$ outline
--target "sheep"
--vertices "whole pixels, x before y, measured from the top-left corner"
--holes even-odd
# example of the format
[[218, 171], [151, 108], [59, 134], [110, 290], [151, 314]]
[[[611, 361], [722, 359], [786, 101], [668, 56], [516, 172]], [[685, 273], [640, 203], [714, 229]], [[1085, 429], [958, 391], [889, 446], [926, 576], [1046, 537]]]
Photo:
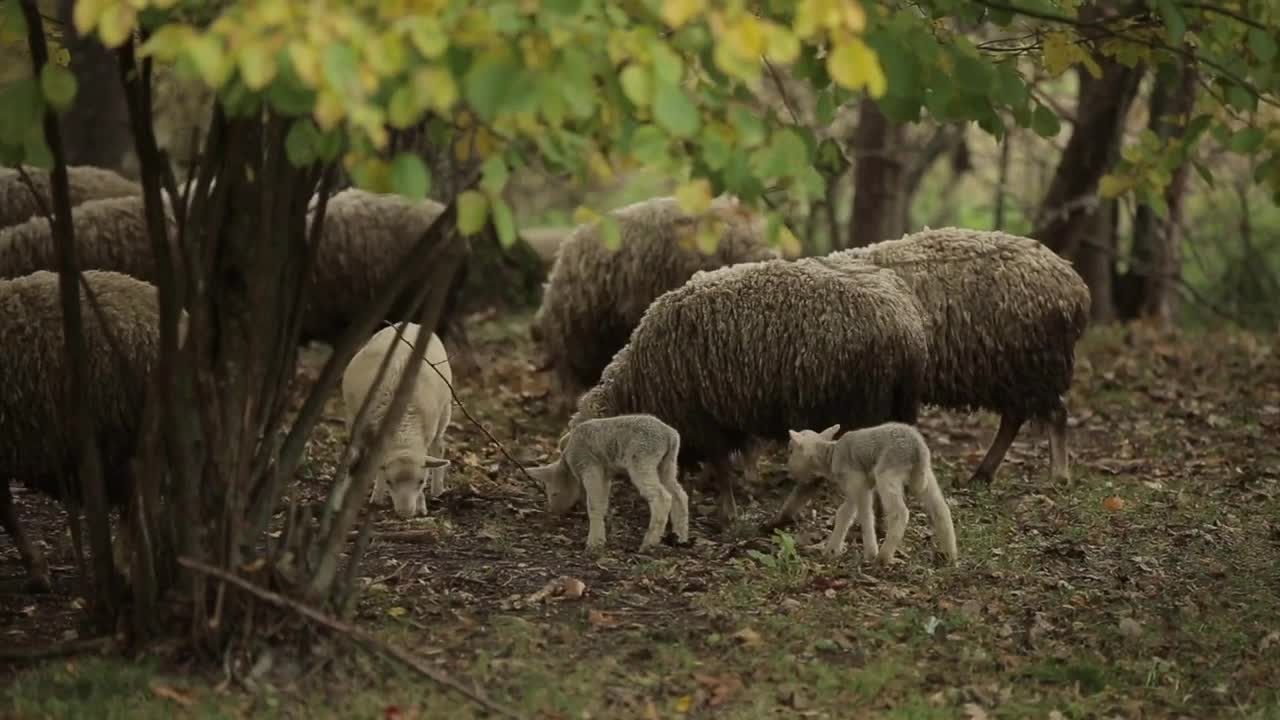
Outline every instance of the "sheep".
[[[151, 283], [156, 280], [155, 257], [148, 229], [143, 199], [140, 195], [91, 200], [73, 208], [71, 213], [78, 261], [80, 268], [120, 272]], [[18, 277], [40, 270], [54, 270], [59, 267], [52, 227], [47, 218], [38, 216], [17, 225], [0, 230], [0, 277]], [[171, 239], [176, 233], [176, 221], [166, 199], [166, 213]]]
[[1068, 481], [1066, 434], [1067, 411], [1062, 396], [1071, 388], [1075, 345], [1087, 327], [1090, 298], [1088, 287], [1069, 263], [1036, 240], [999, 232], [946, 228], [923, 231], [864, 247], [832, 254], [829, 258], [868, 261], [895, 272], [910, 285], [925, 313], [930, 348], [923, 403], [961, 410], [989, 409], [1002, 415], [998, 434], [968, 482], [988, 485], [1022, 424], [1028, 419], [1049, 425], [1052, 477]]
[[[904, 485], [922, 502], [930, 518], [936, 543], [949, 562], [954, 563], [958, 555], [954, 528], [949, 507], [933, 473], [928, 445], [918, 431], [910, 425], [890, 422], [845, 433], [838, 441], [834, 438], [841, 428], [837, 423], [819, 432], [811, 430], [790, 431], [788, 466], [791, 476], [801, 483], [820, 484], [823, 478], [830, 478], [841, 489], [844, 499], [837, 512], [833, 528], [823, 550], [832, 557], [843, 554], [847, 534], [856, 516], [862, 530], [864, 560], [890, 564], [903, 538], [909, 515], [903, 496]], [[876, 541], [873, 491], [878, 495], [886, 511], [887, 528], [883, 547], [878, 549]]]
[[649, 307], [627, 343], [603, 371], [599, 383], [580, 398], [569, 428], [587, 420], [630, 413], [651, 413], [674, 427], [681, 435], [681, 465], [704, 462], [719, 491], [719, 517], [727, 522], [737, 516], [728, 458], [760, 439], [782, 441], [790, 428], [838, 422], [855, 427], [888, 420], [915, 422], [918, 388], [929, 353], [922, 315], [906, 284], [893, 273], [862, 262], [829, 263], [810, 259], [796, 261], [774, 260], [740, 264], [700, 274], [681, 287], [663, 294]]
[[678, 480], [679, 432], [652, 415], [633, 414], [583, 421], [559, 440], [561, 457], [552, 463], [527, 471], [543, 483], [550, 513], [557, 515], [567, 512], [577, 504], [585, 488], [589, 527], [586, 545], [588, 552], [598, 552], [605, 546], [605, 527], [612, 474], [626, 473], [637, 490], [649, 505], [649, 524], [640, 546], [641, 552], [656, 546], [661, 541], [669, 519], [679, 542], [687, 543], [689, 531], [688, 498]]
[[[443, 345], [434, 333], [422, 333], [429, 343], [412, 389], [412, 395], [398, 426], [392, 431], [387, 446], [379, 457], [367, 453], [390, 405], [409, 360], [412, 344], [419, 340], [421, 328], [415, 323], [405, 323], [402, 338], [396, 339], [397, 326], [388, 326], [373, 335], [349, 362], [342, 379], [342, 391], [349, 431], [354, 430], [356, 415], [369, 395], [373, 394], [362, 430], [352, 437], [353, 466], [367, 462], [374, 463], [375, 473], [370, 503], [381, 504], [388, 495], [398, 516], [407, 519], [427, 512], [424, 489], [426, 476], [430, 475], [432, 496], [437, 497], [444, 492], [445, 472], [450, 463], [442, 458], [445, 433], [450, 422], [452, 398], [452, 374]], [[375, 388], [373, 384], [387, 352], [393, 353], [380, 384]]]
[[[42, 554], [32, 545], [18, 523], [10, 495], [9, 482], [15, 479], [63, 501], [79, 498], [79, 487], [74, 472], [80, 436], [71, 432], [72, 419], [66, 415], [63, 379], [71, 373], [66, 363], [57, 273], [41, 271], [16, 279], [0, 280], [0, 436], [0, 479], [4, 480], [0, 497], [0, 522], [14, 541], [28, 573], [28, 588], [38, 592], [52, 589], [48, 569]], [[102, 310], [101, 319], [83, 292], [80, 296], [87, 362], [88, 417], [100, 451], [108, 502], [115, 506], [125, 505], [131, 489], [130, 463], [140, 425], [148, 383], [159, 354], [159, 313], [156, 287], [117, 272], [85, 271], [83, 277]], [[62, 481], [68, 481], [69, 497], [62, 494]]]
[[[0, 228], [18, 224], [34, 217], [40, 217], [52, 208], [51, 171], [32, 167], [23, 167], [39, 194], [39, 201], [18, 170], [0, 168]], [[92, 200], [141, 195], [142, 190], [138, 183], [125, 178], [110, 170], [89, 166], [68, 166], [67, 179], [71, 205], [75, 207]]]
[[[674, 197], [659, 197], [622, 207], [609, 213], [619, 224], [620, 246], [613, 251], [603, 245], [599, 222], [581, 225], [558, 247], [541, 302], [531, 325], [531, 337], [542, 346], [551, 375], [556, 410], [569, 411], [579, 395], [597, 382], [603, 369], [627, 340], [649, 305], [660, 295], [685, 283], [696, 271], [779, 257], [777, 251], [766, 243], [764, 219], [747, 213], [734, 199], [724, 196], [715, 199], [706, 214], [697, 217], [684, 212]], [[699, 220], [706, 218], [724, 223], [724, 231], [713, 254], [704, 254], [686, 242], [692, 238]]]

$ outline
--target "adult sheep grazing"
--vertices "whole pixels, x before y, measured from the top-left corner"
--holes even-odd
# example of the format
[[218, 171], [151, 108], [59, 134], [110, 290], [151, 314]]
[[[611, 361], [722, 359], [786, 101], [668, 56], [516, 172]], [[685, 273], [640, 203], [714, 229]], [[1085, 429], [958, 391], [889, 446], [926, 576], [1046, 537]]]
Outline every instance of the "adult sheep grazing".
[[[452, 375], [443, 344], [434, 333], [422, 333], [419, 324], [405, 323], [403, 334], [397, 339], [397, 326], [388, 326], [373, 335], [348, 364], [341, 382], [349, 432], [353, 428], [357, 414], [370, 396], [369, 407], [360, 432], [354, 436], [352, 466], [372, 462], [375, 474], [370, 503], [380, 504], [385, 496], [389, 496], [398, 515], [405, 519], [427, 512], [423, 489], [427, 475], [431, 477], [432, 497], [440, 496], [444, 489], [444, 475], [449, 462], [441, 458], [444, 448], [444, 436], [450, 421], [452, 400]], [[381, 455], [374, 457], [368, 451], [392, 401], [408, 363], [413, 346], [422, 337], [428, 344], [405, 411]], [[389, 352], [391, 356], [380, 383], [375, 388], [379, 370]]]
[[724, 222], [724, 230], [714, 252], [705, 255], [689, 243], [700, 217], [684, 212], [674, 197], [659, 197], [623, 207], [609, 213], [619, 222], [620, 246], [614, 251], [603, 245], [599, 221], [580, 226], [559, 246], [532, 329], [533, 338], [541, 344], [552, 374], [555, 395], [562, 408], [569, 408], [583, 391], [595, 384], [615, 353], [624, 346], [650, 304], [661, 294], [684, 284], [694, 273], [737, 263], [777, 258], [778, 252], [766, 244], [764, 219], [752, 214], [727, 196], [715, 199], [707, 214]]
[[[31, 188], [17, 170], [0, 167], [0, 228], [21, 223], [33, 217], [43, 216], [47, 209], [52, 210], [51, 179], [49, 171], [32, 167], [23, 167], [39, 194], [39, 201], [31, 192]], [[70, 200], [72, 208], [92, 200], [141, 195], [141, 188], [136, 182], [129, 180], [110, 170], [89, 166], [68, 166], [67, 171]]]
[[[138, 195], [88, 201], [73, 208], [71, 213], [79, 267], [86, 269], [103, 270], [123, 273], [148, 282], [155, 282], [155, 264], [153, 247], [148, 231], [143, 198]], [[45, 216], [36, 216], [22, 223], [0, 230], [0, 277], [19, 277], [40, 270], [57, 270], [58, 258], [51, 225]], [[170, 238], [176, 234], [176, 223], [171, 209], [166, 205]]]
[[[14, 479], [64, 501], [80, 497], [75, 470], [79, 436], [73, 434], [62, 393], [71, 371], [66, 365], [57, 273], [42, 271], [0, 283], [0, 419], [0, 521], [16, 545], [28, 572], [30, 589], [47, 592], [51, 587], [47, 566], [41, 554], [30, 542], [17, 521], [8, 484]], [[159, 317], [156, 287], [120, 273], [87, 271], [82, 274], [102, 311], [101, 317], [82, 292], [81, 305], [87, 363], [88, 418], [100, 450], [108, 502], [116, 506], [124, 505], [131, 488], [130, 466], [150, 376], [159, 354]], [[61, 495], [64, 479], [72, 498]]]
[[1062, 399], [1073, 379], [1074, 347], [1087, 328], [1090, 297], [1087, 286], [1068, 262], [1036, 240], [993, 231], [979, 231], [947, 227], [923, 231], [864, 247], [833, 254], [832, 259], [857, 258], [894, 271], [910, 285], [924, 311], [930, 337], [929, 365], [922, 399], [924, 403], [962, 410], [987, 409], [1001, 414], [999, 431], [969, 482], [989, 483], [1022, 424], [1029, 419], [1048, 424], [1053, 478], [1069, 478], [1066, 443], [1067, 410]]
[[[677, 430], [681, 438], [681, 465], [706, 462], [720, 495], [720, 517], [727, 521], [736, 516], [730, 458], [758, 439], [785, 441], [791, 428], [840, 424], [851, 429], [892, 420], [914, 423], [928, 348], [923, 318], [908, 288], [895, 274], [864, 263], [776, 260], [742, 264], [699, 274], [681, 287], [663, 294], [649, 307], [628, 342], [603, 371], [599, 383], [581, 397], [570, 427], [589, 419], [637, 413], [653, 414]], [[788, 500], [783, 514], [792, 515], [816, 488], [796, 488], [801, 502]]]

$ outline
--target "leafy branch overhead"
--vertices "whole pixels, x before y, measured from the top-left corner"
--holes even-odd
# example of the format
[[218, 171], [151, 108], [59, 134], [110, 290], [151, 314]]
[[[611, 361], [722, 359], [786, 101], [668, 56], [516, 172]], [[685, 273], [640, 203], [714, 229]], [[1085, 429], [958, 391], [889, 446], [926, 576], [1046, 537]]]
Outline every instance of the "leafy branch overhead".
[[[766, 68], [784, 68], [816, 91], [818, 125], [828, 127], [838, 107], [867, 92], [891, 120], [973, 121], [998, 138], [1013, 124], [1052, 137], [1062, 129], [1058, 111], [1037, 99], [1036, 83], [1078, 66], [1097, 77], [1104, 62], [1166, 67], [1194, 61], [1204, 90], [1184, 133], [1154, 143], [1145, 138], [1103, 185], [1104, 192], [1158, 194], [1166, 158], [1186, 156], [1205, 130], [1238, 153], [1266, 153], [1257, 177], [1280, 191], [1280, 131], [1275, 117], [1280, 10], [1265, 1], [1207, 3], [1155, 0], [1111, 8], [1065, 0], [934, 0], [870, 3], [853, 0], [764, 0], [760, 2], [689, 0], [489, 0], [332, 0], [301, 3], [282, 1], [79, 0], [73, 13], [76, 28], [116, 48], [141, 32], [141, 55], [212, 87], [231, 114], [259, 112], [264, 105], [293, 121], [286, 148], [295, 164], [340, 160], [361, 187], [422, 197], [431, 191], [432, 177], [423, 160], [409, 153], [388, 157], [389, 130], [422, 126], [433, 140], [446, 141], [483, 166], [483, 180], [459, 198], [459, 228], [474, 233], [491, 219], [504, 243], [515, 239], [515, 222], [502, 193], [513, 170], [534, 164], [599, 182], [640, 164], [679, 179], [681, 203], [694, 212], [724, 191], [754, 206], [777, 190], [802, 207], [822, 196], [832, 158], [819, 150], [826, 131], [802, 126], [794, 116], [759, 110], [758, 91], [772, 79]], [[39, 119], [46, 102], [59, 110], [75, 95], [74, 79], [52, 66], [38, 79], [17, 80], [4, 88], [0, 111], [0, 160], [48, 165]], [[22, 36], [18, 0], [0, 0], [5, 38]], [[579, 219], [598, 217], [584, 208]]]

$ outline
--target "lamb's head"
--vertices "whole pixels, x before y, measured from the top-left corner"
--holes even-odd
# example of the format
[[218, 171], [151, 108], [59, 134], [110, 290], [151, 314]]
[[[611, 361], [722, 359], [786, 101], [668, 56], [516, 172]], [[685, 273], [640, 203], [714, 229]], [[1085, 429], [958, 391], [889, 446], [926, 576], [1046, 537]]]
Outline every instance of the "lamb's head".
[[530, 468], [528, 471], [531, 476], [542, 483], [547, 499], [547, 510], [552, 515], [563, 515], [572, 509], [578, 502], [582, 493], [581, 484], [575, 479], [562, 459], [547, 465]]
[[449, 465], [449, 461], [428, 455], [416, 457], [412, 455], [400, 455], [390, 460], [381, 467], [380, 471], [388, 494], [392, 501], [395, 513], [403, 519], [409, 519], [425, 511], [425, 500], [424, 491], [429, 471], [439, 468], [443, 469]]
[[818, 432], [811, 430], [789, 430], [790, 439], [788, 447], [788, 472], [795, 481], [803, 482], [819, 477], [826, 476], [830, 470], [830, 448], [840, 428], [838, 423]]

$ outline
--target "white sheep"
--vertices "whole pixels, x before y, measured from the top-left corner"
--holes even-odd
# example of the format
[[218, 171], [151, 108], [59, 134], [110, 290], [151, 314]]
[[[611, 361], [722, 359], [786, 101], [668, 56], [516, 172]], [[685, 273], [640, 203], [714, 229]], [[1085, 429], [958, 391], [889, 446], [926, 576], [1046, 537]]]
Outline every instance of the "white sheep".
[[[938, 547], [953, 564], [957, 557], [956, 539], [949, 508], [932, 471], [930, 450], [920, 433], [911, 425], [891, 422], [848, 432], [838, 440], [833, 439], [841, 426], [833, 425], [820, 432], [810, 430], [790, 431], [788, 470], [811, 494], [823, 477], [833, 479], [846, 498], [837, 511], [833, 529], [823, 549], [829, 556], [838, 556], [844, 552], [844, 541], [855, 517], [862, 528], [864, 560], [878, 560], [884, 565], [890, 563], [905, 533], [909, 514], [904, 498], [904, 484], [921, 501], [929, 515]], [[885, 511], [887, 528], [883, 548], [877, 549], [872, 490], [877, 491]]]
[[589, 528], [586, 545], [588, 552], [599, 552], [605, 545], [605, 526], [612, 476], [625, 473], [650, 508], [649, 524], [640, 546], [641, 551], [654, 547], [662, 540], [669, 519], [680, 544], [688, 541], [689, 527], [688, 496], [678, 481], [677, 459], [680, 447], [680, 436], [676, 430], [652, 415], [634, 414], [584, 421], [573, 428], [559, 441], [561, 458], [550, 464], [530, 469], [529, 473], [544, 484], [550, 513], [557, 515], [567, 512], [577, 504], [585, 488]]
[[[450, 421], [452, 400], [452, 374], [444, 346], [434, 333], [429, 333], [428, 345], [409, 402], [398, 426], [392, 430], [387, 446], [379, 457], [363, 458], [388, 410], [409, 359], [412, 346], [419, 338], [420, 326], [405, 322], [403, 337], [396, 339], [397, 326], [388, 326], [372, 336], [348, 364], [343, 376], [342, 389], [349, 431], [354, 427], [356, 416], [368, 395], [374, 393], [361, 432], [352, 438], [353, 466], [361, 462], [374, 462], [375, 474], [370, 503], [382, 505], [384, 496], [390, 496], [396, 514], [405, 519], [427, 512], [423, 490], [427, 474], [431, 476], [431, 495], [437, 497], [444, 492], [445, 473], [450, 461], [443, 459], [445, 433]], [[373, 387], [379, 369], [388, 352], [393, 354], [380, 384]]]

